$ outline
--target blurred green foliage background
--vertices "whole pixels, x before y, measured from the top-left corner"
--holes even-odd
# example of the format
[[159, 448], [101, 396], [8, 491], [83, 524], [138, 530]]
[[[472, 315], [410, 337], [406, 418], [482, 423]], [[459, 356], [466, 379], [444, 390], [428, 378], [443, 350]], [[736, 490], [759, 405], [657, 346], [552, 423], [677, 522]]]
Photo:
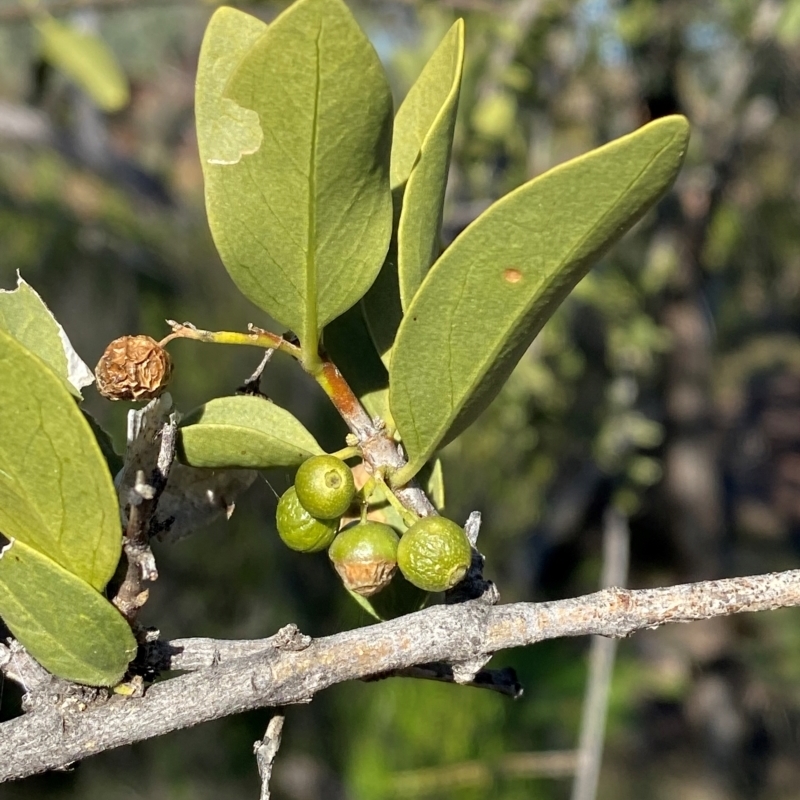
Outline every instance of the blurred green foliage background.
[[[631, 516], [631, 586], [639, 587], [796, 567], [800, 551], [800, 15], [798, 0], [443, 0], [363, 1], [351, 6], [384, 60], [399, 101], [456, 15], [467, 19], [467, 60], [448, 196], [445, 237], [449, 241], [492, 201], [537, 173], [667, 113], [686, 113], [694, 130], [686, 164], [672, 193], [594, 269], [538, 337], [496, 403], [444, 455], [448, 515], [461, 521], [474, 508], [484, 513], [482, 547], [504, 600], [541, 600], [594, 591], [599, 580], [602, 512], [612, 503]], [[84, 90], [93, 88], [46, 46], [23, 5], [0, 1], [0, 288], [13, 288], [17, 271], [42, 294], [87, 362], [94, 364], [108, 341], [127, 332], [165, 336], [167, 316], [216, 330], [271, 324], [236, 291], [217, 258], [207, 230], [193, 121], [193, 83], [199, 44], [213, 6], [190, 0], [49, 0], [59, 19], [106, 42], [129, 83], [129, 101], [108, 114]], [[575, 748], [585, 679], [587, 641], [555, 641], [495, 657], [497, 665], [515, 665], [527, 692], [519, 701], [459, 687], [399, 680], [340, 686], [289, 712], [273, 786], [283, 800], [413, 798], [567, 798], [571, 774], [557, 755]], [[650, 631], [621, 643], [613, 687], [600, 798], [800, 798], [800, 623], [797, 612], [785, 611]], [[281, 547], [273, 526], [275, 500], [292, 478], [275, 472], [242, 497], [231, 520], [157, 551], [160, 575], [143, 618], [167, 636], [260, 637], [291, 621], [315, 637], [369, 621], [344, 594], [324, 556], [299, 556]], [[259, 786], [251, 748], [270, 716], [264, 710], [92, 758], [71, 772], [41, 776], [0, 788], [0, 798], [255, 798]], [[177, 365], [172, 394], [183, 411], [238, 387], [260, 360], [258, 352], [179, 341], [170, 346]], [[315, 386], [291, 363], [275, 358], [263, 389], [302, 419], [328, 448], [340, 448], [345, 430]], [[122, 446], [127, 406], [110, 404], [89, 390], [87, 405]], [[9, 683], [0, 689], [4, 717], [17, 713], [19, 693]], [[269, 22], [282, 6], [266, 3], [244, 8]]]

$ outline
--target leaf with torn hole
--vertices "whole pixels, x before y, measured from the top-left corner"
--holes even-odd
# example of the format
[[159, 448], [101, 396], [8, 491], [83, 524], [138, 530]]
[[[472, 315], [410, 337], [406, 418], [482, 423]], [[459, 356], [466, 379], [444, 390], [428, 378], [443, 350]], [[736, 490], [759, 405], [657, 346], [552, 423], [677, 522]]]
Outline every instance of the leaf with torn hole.
[[207, 27], [200, 53], [196, 82], [195, 110], [198, 146], [208, 195], [216, 194], [215, 182], [222, 174], [209, 166], [230, 165], [238, 163], [243, 155], [253, 153], [260, 147], [263, 136], [257, 112], [243, 108], [230, 99], [222, 96], [228, 80], [239, 62], [267, 28], [266, 24], [250, 15], [229, 7], [221, 7], [214, 13]]
[[248, 396], [235, 396], [215, 399], [189, 413], [181, 423], [178, 450], [181, 461], [194, 467], [264, 469], [274, 467], [296, 467], [310, 457], [324, 453], [314, 438], [300, 422], [286, 410], [260, 397]]
[[520, 187], [494, 204], [462, 233], [433, 266], [415, 296], [399, 328], [390, 366], [390, 407], [411, 462], [394, 477], [401, 484], [414, 476], [435, 451], [471, 424], [492, 401], [539, 330], [596, 259], [626, 232], [671, 185], [683, 160], [690, 131], [685, 117], [671, 116], [656, 121], [631, 134], [562, 165]]
[[71, 393], [81, 399], [80, 390], [94, 381], [92, 372], [76, 353], [63, 329], [36, 291], [18, 275], [16, 290], [0, 290], [0, 329], [5, 331], [38, 356], [62, 379]]
[[[392, 102], [389, 87], [377, 54], [341, 0], [300, 0], [289, 7], [248, 47], [243, 32], [235, 43], [237, 54], [246, 51], [228, 80], [223, 96], [257, 115], [263, 136], [260, 146], [233, 165], [208, 162], [230, 160], [230, 152], [217, 154], [207, 136], [204, 162], [207, 212], [215, 244], [231, 277], [245, 295], [283, 325], [299, 334], [307, 364], [314, 361], [322, 328], [357, 302], [372, 284], [386, 254], [392, 226], [392, 207], [388, 176]], [[214, 29], [210, 29], [201, 60], [201, 71], [211, 70]], [[198, 81], [202, 93], [215, 90], [209, 81]]]
[[0, 616], [13, 634], [39, 663], [58, 677], [84, 684], [98, 686], [112, 686], [121, 680], [129, 663], [136, 654], [136, 642], [129, 626], [114, 606], [89, 584], [22, 541], [0, 537], [5, 545], [0, 550]]
[[0, 331], [0, 407], [14, 412], [0, 414], [0, 531], [36, 549], [99, 590], [104, 587], [114, 572], [121, 553], [121, 533], [116, 495], [106, 462], [91, 428], [64, 384], [44, 362], [7, 333]]

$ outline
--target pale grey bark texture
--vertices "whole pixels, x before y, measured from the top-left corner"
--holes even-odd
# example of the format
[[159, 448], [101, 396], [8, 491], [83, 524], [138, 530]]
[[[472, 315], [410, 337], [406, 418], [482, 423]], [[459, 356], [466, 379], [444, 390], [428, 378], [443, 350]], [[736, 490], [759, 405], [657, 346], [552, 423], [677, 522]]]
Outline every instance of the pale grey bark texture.
[[[749, 611], [762, 611], [800, 605], [800, 569], [781, 573], [703, 582], [659, 589], [629, 590], [613, 588], [578, 598], [542, 603], [521, 603], [493, 606], [479, 600], [455, 605], [437, 606], [386, 622], [314, 640], [289, 627], [267, 641], [247, 643], [197, 641], [198, 655], [192, 655], [196, 639], [163, 644], [158, 652], [174, 667], [197, 667], [197, 671], [154, 684], [138, 696], [105, 695], [57, 681], [42, 681], [30, 689], [27, 714], [0, 725], [0, 782], [64, 766], [100, 752], [254, 708], [306, 702], [324, 688], [348, 680], [364, 678], [432, 662], [461, 663], [475, 661], [495, 652], [554, 638], [592, 634], [621, 637], [646, 628]], [[0, 670], [11, 662], [10, 649], [0, 646]]]

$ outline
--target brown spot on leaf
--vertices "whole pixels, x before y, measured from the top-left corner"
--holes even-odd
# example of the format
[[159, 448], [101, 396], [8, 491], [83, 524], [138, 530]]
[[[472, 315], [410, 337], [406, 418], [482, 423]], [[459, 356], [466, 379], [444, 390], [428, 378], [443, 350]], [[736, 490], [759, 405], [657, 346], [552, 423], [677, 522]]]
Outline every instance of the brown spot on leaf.
[[523, 276], [521, 271], [515, 268], [506, 268], [503, 272], [503, 280], [510, 284], [515, 284], [521, 281]]

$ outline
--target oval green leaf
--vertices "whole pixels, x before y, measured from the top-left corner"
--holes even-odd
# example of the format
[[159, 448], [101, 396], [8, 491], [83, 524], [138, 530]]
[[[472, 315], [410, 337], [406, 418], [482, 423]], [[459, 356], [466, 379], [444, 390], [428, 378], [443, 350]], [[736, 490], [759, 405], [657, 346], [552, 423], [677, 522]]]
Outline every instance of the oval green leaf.
[[286, 410], [262, 398], [253, 396], [235, 396], [215, 399], [188, 414], [181, 424], [178, 451], [181, 461], [193, 467], [264, 469], [274, 467], [294, 467], [310, 457], [324, 453], [314, 438], [300, 422]]
[[0, 405], [3, 411], [0, 415], [0, 532], [36, 549], [100, 591], [114, 573], [121, 553], [121, 529], [116, 494], [106, 462], [88, 423], [63, 383], [47, 365], [8, 334], [0, 330]]
[[460, 90], [464, 53], [464, 23], [459, 19], [451, 28], [429, 60], [399, 109], [395, 118], [391, 162], [391, 180], [393, 188], [405, 185], [398, 231], [398, 272], [402, 308], [407, 309], [429, 269], [440, 254], [440, 234], [445, 193]]
[[227, 112], [236, 128], [256, 114], [262, 138], [232, 158], [228, 141], [218, 153], [216, 142], [210, 142], [203, 162], [206, 175], [217, 173], [207, 185], [206, 200], [209, 221], [216, 245], [228, 272], [244, 294], [283, 325], [298, 333], [306, 353], [315, 355], [322, 327], [356, 303], [372, 284], [386, 254], [392, 226], [392, 206], [388, 175], [392, 103], [389, 87], [377, 54], [341, 0], [299, 0], [282, 13], [252, 45], [231, 75], [224, 93], [238, 108]]
[[557, 167], [508, 194], [472, 223], [432, 267], [401, 323], [390, 366], [390, 407], [411, 462], [395, 478], [399, 484], [411, 479], [436, 449], [465, 430], [490, 403], [542, 326], [594, 261], [643, 215], [671, 185], [682, 163], [690, 130], [684, 116], [662, 118], [625, 137]]
[[119, 682], [136, 653], [137, 645], [129, 626], [114, 606], [86, 582], [19, 540], [4, 540], [0, 553], [0, 616], [13, 634], [40, 664], [60, 678], [92, 686], [110, 686]]
[[18, 275], [17, 288], [11, 291], [0, 289], [0, 329], [5, 331], [38, 356], [63, 380], [68, 390], [77, 397], [81, 398], [80, 389], [94, 382], [94, 375], [76, 353], [62, 327], [36, 291]]
[[221, 7], [212, 16], [206, 29], [201, 48], [196, 78], [195, 111], [198, 146], [204, 176], [206, 198], [224, 196], [224, 172], [213, 166], [237, 163], [243, 154], [249, 154], [258, 149], [263, 139], [257, 113], [243, 108], [222, 95], [231, 75], [249, 49], [267, 29], [267, 25], [259, 19], [230, 7]]
[[440, 237], [444, 200], [463, 68], [464, 46], [464, 24], [459, 19], [451, 28], [428, 61], [398, 110], [394, 123], [390, 175], [395, 208], [395, 230], [386, 261], [378, 277], [363, 301], [364, 313], [375, 345], [387, 369], [390, 362], [391, 351], [404, 310], [409, 306], [423, 279], [441, 251]]
[[89, 95], [100, 109], [107, 112], [115, 112], [127, 105], [129, 98], [129, 88], [127, 79], [112, 52], [101, 38], [91, 33], [79, 30], [48, 15], [34, 17], [33, 23], [41, 37], [41, 49], [43, 58], [70, 78]]

